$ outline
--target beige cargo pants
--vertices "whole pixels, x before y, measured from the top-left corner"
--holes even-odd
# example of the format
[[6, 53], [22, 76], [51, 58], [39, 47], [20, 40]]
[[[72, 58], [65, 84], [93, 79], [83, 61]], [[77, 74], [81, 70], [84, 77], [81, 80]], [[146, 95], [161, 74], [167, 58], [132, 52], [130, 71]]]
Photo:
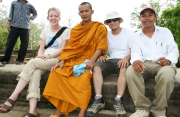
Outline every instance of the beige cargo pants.
[[18, 76], [17, 81], [20, 77], [21, 78], [28, 82], [29, 83], [26, 99], [28, 100], [33, 97], [35, 98], [39, 98], [37, 99], [40, 100], [40, 83], [41, 77], [46, 71], [50, 71], [52, 67], [56, 64], [57, 64], [59, 59], [57, 58], [55, 58], [44, 60], [40, 58], [35, 58], [28, 61], [28, 62], [25, 66], [23, 70]]
[[[165, 116], [166, 110], [167, 105], [168, 107], [167, 100], [169, 99], [174, 87], [175, 76], [176, 72], [176, 68], [172, 65], [164, 66], [160, 66], [157, 62], [151, 61], [145, 61], [144, 63], [145, 67], [145, 71], [142, 73], [137, 72], [134, 70], [132, 65], [129, 67], [128, 68], [126, 72], [126, 77], [129, 91], [137, 110], [138, 108], [145, 109], [151, 111], [154, 116]], [[155, 88], [154, 86], [155, 98], [153, 102], [152, 102], [146, 97], [145, 96], [145, 87], [144, 80], [148, 80], [149, 79], [155, 79]]]

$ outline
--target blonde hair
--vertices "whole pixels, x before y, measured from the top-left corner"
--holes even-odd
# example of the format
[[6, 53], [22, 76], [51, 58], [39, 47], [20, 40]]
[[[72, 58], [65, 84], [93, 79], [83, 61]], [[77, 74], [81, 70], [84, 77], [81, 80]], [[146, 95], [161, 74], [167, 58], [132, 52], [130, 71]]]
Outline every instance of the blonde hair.
[[54, 7], [50, 8], [49, 7], [48, 14], [49, 17], [49, 12], [52, 11], [56, 11], [58, 14], [60, 18], [61, 13], [59, 9]]

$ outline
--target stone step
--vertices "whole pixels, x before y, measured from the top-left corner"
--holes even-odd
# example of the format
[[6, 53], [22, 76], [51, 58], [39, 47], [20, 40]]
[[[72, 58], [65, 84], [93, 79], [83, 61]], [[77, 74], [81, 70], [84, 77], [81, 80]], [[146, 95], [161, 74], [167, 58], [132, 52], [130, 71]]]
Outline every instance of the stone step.
[[[19, 65], [9, 64], [4, 67], [0, 67], [0, 103], [3, 103], [10, 95], [14, 90], [15, 87], [17, 83], [16, 79], [18, 74], [20, 73], [25, 65]], [[112, 74], [114, 75], [110, 75], [105, 78], [104, 77], [104, 82], [102, 92], [104, 100], [106, 104], [106, 110], [113, 110], [113, 100], [116, 95], [117, 87], [116, 80], [117, 82], [117, 75]], [[168, 110], [168, 117], [174, 116], [175, 117], [180, 116], [180, 111], [179, 113], [180, 107], [180, 77], [179, 79], [180, 74], [180, 70], [179, 68], [176, 77], [175, 87], [170, 99], [168, 102], [169, 105]], [[135, 111], [135, 107], [131, 97], [127, 89], [124, 96], [124, 106], [125, 110], [132, 113]], [[146, 89], [146, 96], [151, 100], [155, 99], [154, 98], [154, 90], [153, 88], [155, 84], [153, 79], [150, 80], [146, 82], [145, 81]], [[19, 106], [28, 106], [29, 103], [28, 102], [26, 99], [27, 86], [26, 89], [22, 91], [22, 92], [19, 96], [18, 100], [17, 101]], [[38, 108], [51, 108], [54, 106], [48, 102], [47, 101], [42, 95], [41, 97], [41, 101], [38, 104]], [[41, 81], [41, 96], [49, 75], [49, 72], [47, 72], [42, 76]], [[91, 105], [94, 99], [94, 95], [95, 97], [93, 86], [92, 87], [92, 96], [90, 101], [90, 105]]]
[[[103, 96], [104, 100], [106, 103], [106, 109], [111, 110], [113, 110], [113, 100], [116, 94], [116, 91], [114, 91], [116, 89], [116, 84], [117, 83], [113, 82], [109, 83], [105, 82], [103, 88]], [[3, 103], [10, 95], [13, 92], [16, 85], [17, 84], [9, 84], [8, 83], [9, 87], [6, 87], [6, 85], [0, 84], [0, 95], [1, 95], [0, 99], [0, 103]], [[127, 111], [132, 112], [134, 112], [135, 107], [131, 98], [127, 89], [126, 92], [124, 96], [124, 107]], [[17, 103], [20, 106], [28, 106], [29, 102], [26, 99], [27, 90], [25, 88], [20, 94], [18, 98]], [[179, 104], [180, 106], [180, 104], [178, 100], [171, 100], [171, 99], [168, 101], [169, 105], [168, 111], [171, 112], [176, 111], [174, 112], [178, 112], [178, 110], [180, 110]], [[41, 100], [38, 104], [38, 107], [41, 108], [52, 108], [53, 106], [52, 104], [48, 103], [46, 99], [42, 96], [41, 96]], [[94, 94], [93, 92], [92, 97], [90, 102], [90, 106], [92, 103], [94, 98]], [[104, 92], [104, 87], [105, 87], [110, 90], [112, 90], [111, 92], [108, 92], [106, 89]], [[42, 88], [41, 90], [41, 94], [42, 94], [43, 90]], [[111, 87], [115, 87], [115, 89], [113, 90], [111, 89], [114, 89]], [[4, 88], [6, 89], [2, 89], [2, 87]], [[126, 98], [127, 97], [129, 98]]]
[[[0, 113], [0, 117], [21, 117], [26, 115], [27, 112], [28, 114], [28, 109], [29, 109], [28, 107], [16, 106], [15, 106], [12, 111], [11, 111], [8, 113]], [[39, 115], [39, 117], [48, 117], [52, 114], [54, 113], [55, 109], [39, 109], [38, 107], [37, 111]], [[107, 110], [103, 110], [101, 111], [95, 116], [93, 117], [115, 117], [116, 115], [115, 116], [115, 111]], [[80, 109], [77, 109], [72, 112], [68, 114], [70, 115], [67, 116], [65, 115], [62, 117], [78, 117], [78, 114]], [[127, 116], [128, 116], [132, 113], [130, 113], [128, 111]]]
[[[0, 67], [0, 73], [1, 75], [5, 73], [7, 75], [5, 76], [11, 79], [7, 79], [7, 78], [2, 80], [2, 82], [6, 83], [5, 82], [11, 83], [9, 82], [13, 83], [15, 81], [16, 83], [16, 78], [18, 74], [22, 71], [25, 65], [26, 64], [18, 65], [12, 64], [8, 64], [4, 67]], [[104, 81], [115, 81], [116, 83], [117, 79], [117, 75], [115, 74], [111, 74], [104, 78]], [[175, 82], [175, 83], [177, 86], [180, 82], [180, 68], [178, 68], [177, 71], [178, 71], [176, 75]], [[144, 83], [146, 83], [146, 87], [150, 88], [154, 88], [152, 87], [156, 84], [152, 82], [154, 82], [154, 79], [152, 79], [146, 82]], [[47, 72], [43, 75], [42, 80], [44, 79], [47, 80], [48, 76], [49, 76], [49, 72]], [[151, 83], [148, 82], [150, 81]]]

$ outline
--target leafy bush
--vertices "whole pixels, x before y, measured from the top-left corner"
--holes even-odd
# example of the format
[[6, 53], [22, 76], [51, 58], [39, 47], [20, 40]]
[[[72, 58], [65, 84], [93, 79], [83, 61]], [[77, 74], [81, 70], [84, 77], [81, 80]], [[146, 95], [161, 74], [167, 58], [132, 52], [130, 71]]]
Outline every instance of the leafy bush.
[[0, 33], [0, 48], [1, 50], [5, 50], [5, 46], [6, 46], [7, 39], [9, 32], [5, 30], [2, 30], [1, 28]]

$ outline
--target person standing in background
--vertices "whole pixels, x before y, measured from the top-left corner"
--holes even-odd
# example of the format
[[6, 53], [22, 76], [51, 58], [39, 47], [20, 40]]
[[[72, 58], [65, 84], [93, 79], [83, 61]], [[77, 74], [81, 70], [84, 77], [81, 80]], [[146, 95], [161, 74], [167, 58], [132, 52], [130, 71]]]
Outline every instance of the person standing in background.
[[18, 53], [18, 57], [16, 60], [16, 64], [19, 65], [23, 63], [27, 50], [29, 39], [29, 34], [30, 26], [29, 24], [30, 20], [34, 20], [37, 16], [37, 12], [33, 5], [32, 5], [26, 0], [16, 0], [18, 1], [13, 1], [11, 4], [9, 16], [8, 20], [9, 22], [8, 29], [9, 33], [6, 45], [5, 54], [0, 63], [0, 67], [4, 66], [4, 65], [9, 63], [10, 58], [14, 47], [19, 36], [21, 42], [20, 49]]

